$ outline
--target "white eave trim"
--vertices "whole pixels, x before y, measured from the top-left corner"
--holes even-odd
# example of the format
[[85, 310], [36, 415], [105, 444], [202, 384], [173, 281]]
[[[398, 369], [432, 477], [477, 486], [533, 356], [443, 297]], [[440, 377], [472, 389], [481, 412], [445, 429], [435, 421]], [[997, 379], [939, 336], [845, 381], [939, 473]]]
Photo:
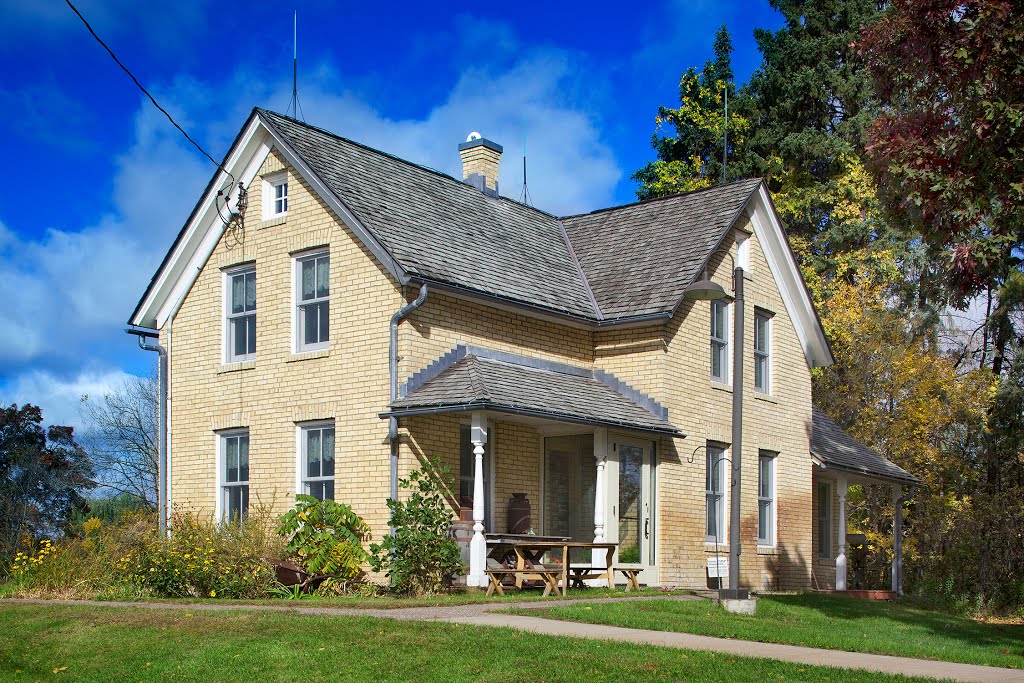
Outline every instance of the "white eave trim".
[[[131, 325], [152, 329], [162, 329], [176, 303], [181, 301], [193, 285], [219, 243], [224, 227], [216, 206], [216, 192], [228, 182], [228, 175], [220, 169], [167, 261], [158, 273], [146, 297], [131, 320]], [[258, 112], [240, 136], [234, 150], [223, 164], [237, 179], [227, 193], [227, 199], [232, 205], [237, 198], [237, 181], [249, 188], [271, 150], [276, 148], [291, 166], [379, 260], [398, 283], [403, 284], [410, 278], [406, 272], [352, 212], [323, 182], [285, 140], [263, 121]]]
[[766, 187], [762, 182], [751, 202], [749, 214], [754, 231], [792, 322], [809, 367], [820, 367], [830, 365], [834, 362], [823, 330], [780, 222], [772, 206]]

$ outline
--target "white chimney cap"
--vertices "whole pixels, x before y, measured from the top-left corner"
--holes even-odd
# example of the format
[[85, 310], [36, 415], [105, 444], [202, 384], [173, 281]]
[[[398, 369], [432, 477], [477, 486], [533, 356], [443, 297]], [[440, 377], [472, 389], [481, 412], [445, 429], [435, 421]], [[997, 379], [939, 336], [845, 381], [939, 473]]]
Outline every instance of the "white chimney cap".
[[482, 135], [478, 132], [474, 131], [470, 132], [466, 139], [466, 142], [469, 142], [481, 139]]

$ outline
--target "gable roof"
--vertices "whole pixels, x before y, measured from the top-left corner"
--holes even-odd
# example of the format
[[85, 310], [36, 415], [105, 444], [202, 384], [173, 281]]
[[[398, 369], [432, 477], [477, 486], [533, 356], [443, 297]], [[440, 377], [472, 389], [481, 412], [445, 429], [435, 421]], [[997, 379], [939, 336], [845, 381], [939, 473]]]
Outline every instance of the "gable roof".
[[[622, 206], [563, 219], [503, 197], [488, 196], [462, 181], [273, 112], [256, 108], [227, 155], [224, 166], [247, 186], [270, 150], [275, 147], [401, 284], [419, 281], [594, 327], [670, 318], [702, 266], [740, 215], [746, 211], [763, 247], [810, 365], [824, 365], [832, 362], [825, 337], [763, 182], [754, 178], [680, 195]], [[219, 170], [130, 318], [131, 325], [160, 328], [192, 284], [216, 245], [222, 228], [213, 197], [227, 176]]]
[[594, 319], [600, 317], [588, 293], [587, 284], [575, 263], [560, 223], [553, 216], [503, 197], [492, 197], [455, 178], [405, 161], [275, 113], [259, 110], [260, 116], [277, 132], [364, 224], [410, 275], [453, 284], [489, 294], [527, 301], [544, 308]]
[[681, 298], [684, 290], [698, 275], [707, 256], [715, 249], [746, 206], [752, 194], [762, 182], [758, 178], [720, 185], [697, 191], [564, 218], [563, 222], [600, 308], [607, 318], [673, 311]]
[[812, 432], [811, 453], [827, 468], [832, 468], [855, 474], [913, 484], [920, 483], [919, 479], [853, 438], [818, 408], [814, 407], [812, 411]]
[[416, 375], [403, 387], [402, 396], [391, 403], [391, 412], [382, 416], [404, 416], [473, 410], [489, 410], [567, 422], [625, 428], [664, 434], [681, 435], [678, 429], [668, 422], [666, 409], [607, 373], [569, 365], [474, 347], [458, 346]]

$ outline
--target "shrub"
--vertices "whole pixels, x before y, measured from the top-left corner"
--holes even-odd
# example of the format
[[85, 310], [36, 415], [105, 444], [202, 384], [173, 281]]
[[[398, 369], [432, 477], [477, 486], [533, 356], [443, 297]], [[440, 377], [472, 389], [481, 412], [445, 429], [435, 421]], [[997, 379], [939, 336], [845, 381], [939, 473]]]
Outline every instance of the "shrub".
[[288, 540], [284, 549], [296, 557], [300, 565], [307, 573], [316, 577], [330, 576], [343, 581], [350, 581], [360, 575], [362, 563], [368, 558], [361, 541], [369, 534], [369, 527], [348, 505], [327, 499], [321, 501], [309, 495], [297, 495], [295, 507], [281, 517], [277, 533]]
[[234, 524], [218, 524], [191, 514], [174, 513], [172, 520], [173, 533], [170, 538], [163, 538], [156, 534], [150, 534], [121, 557], [115, 565], [115, 571], [124, 581], [154, 595], [166, 597], [204, 597], [249, 598], [265, 596], [275, 584], [272, 559], [283, 555], [280, 540], [272, 531], [268, 510], [258, 506], [244, 521]]
[[73, 536], [66, 536], [58, 541], [42, 540], [31, 551], [18, 554], [10, 567], [9, 582], [3, 586], [3, 594], [24, 597], [66, 598], [135, 597], [139, 592], [137, 588], [125, 585], [113, 571], [117, 560], [143, 539], [151, 535], [154, 521], [151, 515], [134, 514], [122, 517], [116, 524], [106, 524], [96, 518], [90, 518], [81, 523]]
[[400, 488], [411, 492], [406, 501], [387, 499], [394, 534], [385, 537], [380, 544], [371, 545], [371, 565], [375, 571], [384, 571], [392, 582], [392, 589], [398, 592], [419, 595], [446, 591], [450, 587], [453, 576], [463, 570], [458, 544], [449, 535], [453, 514], [444, 497], [445, 483], [451, 488], [454, 482], [445, 482], [446, 468], [431, 460], [427, 468], [412, 471], [398, 483]]

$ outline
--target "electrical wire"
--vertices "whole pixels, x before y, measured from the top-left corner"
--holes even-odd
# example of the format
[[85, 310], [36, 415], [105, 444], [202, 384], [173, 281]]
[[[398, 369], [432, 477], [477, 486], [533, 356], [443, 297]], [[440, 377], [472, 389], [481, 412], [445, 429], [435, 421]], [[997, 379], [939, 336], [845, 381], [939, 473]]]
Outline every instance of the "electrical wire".
[[175, 121], [169, 112], [162, 107], [150, 93], [121, 61], [112, 50], [99, 36], [86, 19], [70, 0], [65, 0], [66, 3], [82, 22], [95, 40], [101, 45], [120, 68], [126, 73], [133, 82], [148, 98], [152, 103], [189, 142], [218, 168], [231, 178], [230, 185], [234, 185], [236, 181], [233, 175], [218, 162], [208, 153]]

